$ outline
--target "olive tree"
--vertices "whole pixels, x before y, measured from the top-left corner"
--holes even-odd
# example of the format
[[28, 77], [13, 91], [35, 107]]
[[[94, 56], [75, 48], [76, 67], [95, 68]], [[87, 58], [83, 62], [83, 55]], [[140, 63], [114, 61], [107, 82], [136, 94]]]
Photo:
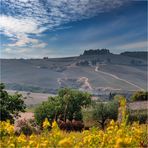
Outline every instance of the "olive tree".
[[97, 121], [100, 125], [103, 130], [105, 127], [106, 122], [108, 119], [112, 119], [116, 120], [118, 116], [118, 102], [116, 101], [111, 101], [109, 102], [100, 102], [96, 104], [96, 107], [95, 105], [92, 115], [93, 113], [93, 119]]

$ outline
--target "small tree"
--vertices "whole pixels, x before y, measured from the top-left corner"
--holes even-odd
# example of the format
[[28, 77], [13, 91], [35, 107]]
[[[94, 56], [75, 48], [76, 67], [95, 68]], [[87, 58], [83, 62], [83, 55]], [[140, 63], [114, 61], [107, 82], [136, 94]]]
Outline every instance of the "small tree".
[[112, 119], [116, 120], [118, 116], [118, 102], [116, 101], [110, 101], [112, 102], [104, 103], [103, 102], [96, 104], [95, 110], [94, 108], [93, 113], [93, 119], [97, 121], [100, 125], [103, 130], [105, 127], [106, 122], [108, 119]]
[[7, 93], [8, 92], [4, 90], [5, 87], [3, 83], [1, 83], [0, 86], [0, 112], [1, 110], [0, 115], [0, 120], [5, 121], [8, 119], [12, 122], [14, 121], [14, 117], [18, 117], [18, 115], [20, 111], [23, 112], [25, 111], [26, 105], [25, 106], [23, 98], [21, 94], [15, 93], [14, 95], [10, 95]]

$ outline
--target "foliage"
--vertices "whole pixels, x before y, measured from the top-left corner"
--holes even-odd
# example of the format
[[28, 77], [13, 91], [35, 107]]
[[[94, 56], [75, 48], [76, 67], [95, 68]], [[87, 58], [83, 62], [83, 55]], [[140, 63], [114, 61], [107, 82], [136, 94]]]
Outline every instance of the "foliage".
[[116, 95], [116, 93], [110, 93], [109, 96], [109, 100], [114, 100]]
[[58, 108], [58, 97], [49, 97], [49, 100], [44, 102], [35, 109], [35, 115], [34, 115], [37, 122], [41, 127], [43, 121], [44, 121], [45, 118], [49, 118], [48, 119], [51, 123], [55, 117], [58, 112], [59, 114], [60, 107], [60, 103]]
[[138, 91], [132, 95], [131, 98], [132, 101], [144, 101], [148, 100], [148, 92]]
[[4, 84], [2, 82], [0, 85], [0, 112], [1, 110], [0, 116], [0, 120], [5, 121], [8, 119], [12, 122], [13, 122], [14, 117], [17, 117], [19, 112], [19, 111], [24, 112], [26, 107], [24, 103], [24, 102], [23, 98], [21, 94], [15, 93], [14, 95], [10, 95], [7, 93], [8, 92], [4, 90], [5, 88]]
[[137, 121], [141, 124], [145, 124], [148, 120], [148, 114], [147, 110], [143, 111], [139, 111], [141, 110], [137, 111], [133, 111], [135, 112], [129, 111], [129, 114], [128, 121], [132, 123], [136, 121]]
[[97, 121], [101, 126], [102, 129], [106, 128], [105, 127], [106, 122], [108, 119], [112, 119], [116, 120], [118, 116], [118, 102], [116, 101], [111, 101], [109, 102], [104, 103], [102, 102], [98, 103], [94, 109], [93, 114], [93, 119]]
[[84, 124], [86, 129], [89, 129], [91, 127], [95, 127], [93, 126], [98, 127], [98, 124], [96, 120], [94, 120], [93, 115], [93, 109], [94, 111], [93, 105], [92, 107], [84, 108], [82, 109], [83, 119]]
[[40, 126], [46, 117], [51, 123], [54, 120], [58, 121], [57, 120], [59, 119], [65, 121], [68, 119], [70, 121], [74, 120], [72, 119], [78, 120], [82, 120], [82, 115], [81, 108], [86, 106], [90, 104], [91, 102], [91, 96], [87, 93], [85, 93], [78, 91], [65, 88], [66, 89], [62, 89], [58, 92], [58, 96], [53, 97], [49, 97], [48, 99], [49, 100], [42, 103], [42, 104], [35, 109], [35, 118], [37, 122]]

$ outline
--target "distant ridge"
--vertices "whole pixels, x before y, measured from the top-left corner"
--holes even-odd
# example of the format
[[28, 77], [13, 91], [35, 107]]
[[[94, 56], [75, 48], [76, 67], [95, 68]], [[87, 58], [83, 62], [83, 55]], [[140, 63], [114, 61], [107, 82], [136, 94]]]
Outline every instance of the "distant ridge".
[[[130, 57], [137, 58], [145, 60], [147, 60], [148, 56], [148, 51], [126, 51], [121, 53], [118, 55], [126, 56]], [[112, 53], [111, 53], [109, 49], [104, 48], [102, 49], [94, 49], [84, 50], [83, 54], [80, 56], [86, 56], [95, 55], [99, 55], [114, 54]]]
[[147, 60], [148, 58], [148, 51], [137, 51], [131, 52], [128, 51], [120, 53], [120, 55], [132, 57], [139, 58], [139, 59], [143, 59]]

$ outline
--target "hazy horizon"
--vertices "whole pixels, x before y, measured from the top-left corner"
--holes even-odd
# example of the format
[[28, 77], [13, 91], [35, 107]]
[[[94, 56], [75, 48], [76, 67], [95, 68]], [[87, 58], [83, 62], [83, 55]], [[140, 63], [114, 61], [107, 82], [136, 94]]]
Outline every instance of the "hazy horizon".
[[[18, 57], [14, 58], [16, 57], [10, 58], [1, 58], [0, 56], [0, 59], [41, 59], [46, 58], [46, 57], [50, 59], [63, 58], [68, 58], [81, 56], [80, 55], [84, 53], [82, 53], [79, 55], [74, 55], [70, 56], [72, 55], [67, 56], [69, 55], [61, 56], [60, 55], [56, 57], [49, 57], [48, 55], [41, 57], [43, 56], [39, 57], [35, 57], [37, 58], [33, 57], [24, 58], [22, 57]], [[119, 53], [115, 53], [111, 52], [111, 49], [110, 52], [111, 54], [120, 55], [120, 53], [127, 52], [148, 52], [146, 49], [146, 51], [142, 50], [144, 51], [129, 51], [125, 50], [125, 51]], [[89, 50], [89, 49], [88, 48], [88, 50]], [[95, 50], [95, 49], [94, 48], [94, 50]]]

